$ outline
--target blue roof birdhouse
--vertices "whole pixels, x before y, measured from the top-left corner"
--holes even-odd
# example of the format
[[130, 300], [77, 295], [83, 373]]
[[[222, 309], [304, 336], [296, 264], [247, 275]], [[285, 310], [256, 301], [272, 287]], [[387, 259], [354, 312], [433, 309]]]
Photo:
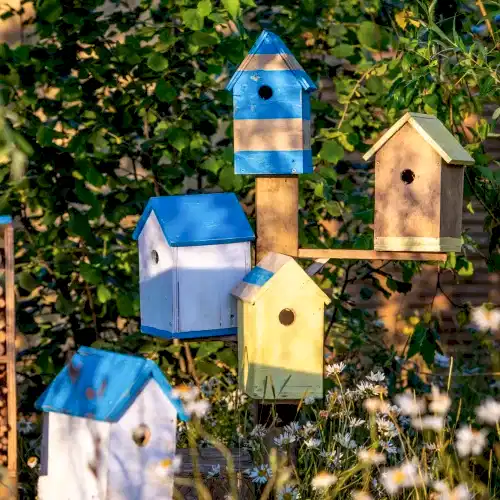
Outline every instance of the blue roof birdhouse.
[[235, 170], [236, 174], [248, 174], [261, 175], [265, 174], [286, 175], [311, 173], [313, 168], [310, 140], [310, 93], [316, 89], [315, 85], [279, 37], [272, 32], [263, 31], [245, 59], [231, 79], [226, 88], [233, 93]]
[[251, 268], [250, 246], [255, 237], [244, 211], [234, 193], [214, 193], [208, 194], [157, 197], [150, 199], [134, 233], [139, 245], [141, 332], [160, 337], [188, 339], [219, 336], [235, 335], [237, 331], [236, 303], [230, 294], [231, 290]]

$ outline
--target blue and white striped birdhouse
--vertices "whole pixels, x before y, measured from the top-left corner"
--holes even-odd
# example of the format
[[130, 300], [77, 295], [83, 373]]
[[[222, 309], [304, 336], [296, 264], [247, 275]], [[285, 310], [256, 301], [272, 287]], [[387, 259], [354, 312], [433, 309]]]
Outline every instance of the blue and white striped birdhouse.
[[310, 93], [316, 90], [316, 86], [279, 37], [272, 32], [263, 31], [245, 59], [231, 79], [226, 88], [233, 93], [234, 117], [234, 129], [235, 173], [259, 175], [265, 174], [284, 175], [311, 173], [313, 169], [310, 139]]

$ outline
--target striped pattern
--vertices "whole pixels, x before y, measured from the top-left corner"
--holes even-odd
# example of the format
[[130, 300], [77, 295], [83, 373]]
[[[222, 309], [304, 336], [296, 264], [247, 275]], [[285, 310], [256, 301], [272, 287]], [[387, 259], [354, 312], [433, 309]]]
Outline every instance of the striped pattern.
[[[226, 88], [233, 92], [234, 104], [234, 131], [235, 173], [240, 174], [262, 174], [291, 175], [312, 172], [312, 156], [310, 140], [310, 105], [308, 93], [316, 89], [315, 85], [279, 37], [265, 30], [260, 36], [230, 81]], [[259, 93], [263, 86], [269, 87], [272, 93], [266, 100]]]

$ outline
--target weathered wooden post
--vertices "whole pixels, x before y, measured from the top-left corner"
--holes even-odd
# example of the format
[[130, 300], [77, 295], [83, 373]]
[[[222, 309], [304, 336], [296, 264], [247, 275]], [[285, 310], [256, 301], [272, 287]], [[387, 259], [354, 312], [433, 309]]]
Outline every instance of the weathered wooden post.
[[0, 433], [0, 465], [8, 468], [8, 480], [0, 489], [0, 497], [12, 499], [17, 498], [17, 402], [16, 385], [15, 308], [14, 233], [13, 222], [11, 216], [0, 216], [0, 228], [3, 233], [2, 237], [3, 243], [0, 254], [0, 273], [3, 278], [0, 288]]

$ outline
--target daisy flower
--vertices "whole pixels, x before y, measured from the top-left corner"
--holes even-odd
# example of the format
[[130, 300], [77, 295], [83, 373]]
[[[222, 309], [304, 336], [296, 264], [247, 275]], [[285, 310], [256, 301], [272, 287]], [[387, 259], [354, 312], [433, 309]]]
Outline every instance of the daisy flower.
[[352, 492], [351, 496], [353, 500], [373, 500], [373, 498], [371, 494], [365, 491], [357, 490]]
[[361, 426], [366, 423], [366, 421], [362, 419], [359, 419], [355, 417], [350, 417], [349, 420], [349, 426], [352, 428], [356, 428]]
[[415, 417], [412, 421], [412, 425], [415, 429], [420, 430], [428, 430], [439, 431], [443, 429], [444, 425], [444, 417], [439, 415], [428, 415], [421, 417]]
[[303, 401], [305, 405], [310, 405], [314, 404], [315, 400], [315, 398], [313, 396], [309, 395], [310, 396], [306, 396]]
[[487, 309], [484, 305], [480, 307], [474, 308], [471, 315], [471, 319], [474, 326], [476, 326], [479, 330], [484, 331], [490, 330], [494, 332], [500, 329], [500, 309]]
[[462, 426], [456, 433], [456, 448], [460, 457], [473, 456], [480, 455], [484, 449], [487, 443], [487, 431], [483, 429], [479, 430], [472, 429], [470, 426]]
[[257, 424], [251, 431], [250, 433], [250, 437], [255, 438], [264, 438], [267, 434], [267, 430], [265, 426], [261, 424]]
[[337, 434], [333, 436], [333, 440], [340, 444], [342, 446], [349, 449], [353, 449], [357, 447], [357, 443], [352, 439], [351, 434], [351, 433], [346, 432], [348, 433], [343, 434], [337, 433]]
[[274, 442], [278, 447], [282, 447], [286, 445], [288, 445], [296, 441], [296, 436], [287, 432], [284, 432], [284, 433], [274, 438]]
[[171, 392], [172, 397], [174, 398], [183, 400], [185, 402], [191, 402], [196, 400], [200, 394], [200, 390], [195, 386], [190, 386], [185, 384], [181, 384], [183, 385], [176, 386]]
[[310, 438], [304, 441], [304, 443], [307, 448], [314, 449], [316, 449], [320, 447], [322, 441], [319, 439], [314, 438]]
[[38, 462], [38, 458], [34, 456], [30, 456], [32, 457], [28, 458], [27, 463], [28, 467], [33, 468], [34, 468], [37, 466]]
[[184, 405], [184, 409], [187, 414], [191, 416], [195, 416], [199, 418], [203, 417], [207, 414], [210, 409], [210, 403], [205, 400], [199, 400], [197, 401], [189, 401]]
[[500, 403], [491, 398], [487, 398], [476, 410], [477, 418], [479, 422], [488, 424], [494, 426], [500, 422]]
[[338, 478], [333, 474], [331, 474], [325, 471], [322, 471], [315, 476], [311, 481], [311, 485], [314, 490], [327, 489], [336, 483]]
[[432, 386], [431, 401], [429, 404], [429, 411], [439, 415], [443, 415], [447, 414], [450, 408], [451, 404], [451, 400], [446, 393], [441, 393], [439, 389], [434, 385]]
[[301, 498], [300, 494], [296, 488], [297, 487], [287, 485], [278, 491], [277, 496], [277, 500], [297, 500]]
[[245, 471], [252, 480], [252, 482], [259, 484], [265, 484], [272, 475], [272, 470], [269, 465], [263, 463], [262, 465], [254, 467]]
[[358, 457], [361, 462], [372, 465], [380, 465], [385, 463], [386, 459], [385, 455], [376, 451], [375, 449], [361, 449], [358, 453]]
[[379, 383], [385, 381], [385, 374], [381, 371], [380, 370], [376, 372], [371, 371], [369, 375], [365, 377], [370, 381], [375, 383]]
[[326, 366], [326, 373], [327, 377], [329, 377], [333, 375], [339, 375], [344, 370], [346, 366], [344, 362], [339, 362], [341, 363], [334, 363]]
[[150, 472], [153, 480], [164, 480], [170, 477], [174, 474], [180, 470], [181, 462], [181, 457], [176, 455], [177, 456], [168, 457], [158, 462], [153, 463], [150, 468]]
[[423, 399], [417, 398], [414, 393], [405, 392], [404, 394], [399, 394], [394, 398], [403, 415], [410, 416], [415, 416], [421, 414], [425, 412], [425, 403]]
[[473, 498], [469, 490], [465, 484], [460, 484], [452, 490], [450, 488], [444, 481], [436, 481], [433, 486], [434, 490], [439, 493], [437, 500], [469, 500]]
[[375, 395], [376, 385], [370, 382], [361, 381], [361, 382], [357, 384], [357, 390], [362, 394], [367, 396], [370, 395]]
[[405, 488], [413, 488], [422, 486], [425, 482], [419, 473], [419, 471], [416, 463], [406, 461], [400, 466], [387, 469], [381, 474], [381, 481], [386, 491], [391, 495], [393, 495]]
[[303, 426], [301, 430], [301, 434], [304, 436], [307, 436], [317, 431], [317, 425], [313, 424], [311, 421], [307, 421]]
[[287, 433], [295, 435], [299, 433], [301, 426], [295, 421], [292, 422], [284, 427], [284, 431]]

